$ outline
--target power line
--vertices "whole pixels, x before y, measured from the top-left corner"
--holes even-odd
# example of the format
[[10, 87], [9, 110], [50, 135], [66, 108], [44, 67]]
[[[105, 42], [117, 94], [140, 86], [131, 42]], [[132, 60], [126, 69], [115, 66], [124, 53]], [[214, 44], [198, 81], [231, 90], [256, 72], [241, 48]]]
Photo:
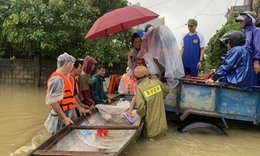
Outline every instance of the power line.
[[[225, 15], [225, 13], [219, 14], [211, 14], [203, 13], [198, 14], [200, 15], [213, 16], [221, 16]], [[175, 30], [180, 28], [184, 26], [186, 26], [186, 24], [183, 24], [183, 25], [176, 27], [170, 30]]]
[[[215, 14], [211, 13], [213, 14], [205, 13], [201, 13], [214, 1], [212, 0], [205, 6], [204, 6], [202, 10], [194, 16], [194, 18], [200, 15], [213, 16], [220, 16], [220, 17], [212, 32], [210, 34], [214, 31], [217, 25], [221, 20], [223, 15], [225, 15], [225, 13]], [[183, 27], [187, 25], [186, 24], [182, 24], [184, 25], [181, 25], [170, 30], [175, 30]], [[230, 0], [227, 6], [228, 7], [231, 3], [232, 0]], [[237, 2], [237, 0], [235, 2], [235, 6]]]
[[200, 12], [193, 17], [194, 18], [195, 18], [201, 13], [202, 13], [203, 10], [206, 9], [209, 5], [210, 4], [214, 1], [212, 0], [200, 11]]
[[[203, 13], [203, 11], [215, 0], [212, 0], [204, 6], [193, 18], [195, 18], [200, 15], [211, 16], [221, 16], [219, 19], [213, 30], [214, 32], [214, 29], [215, 29], [217, 25], [220, 21], [223, 15], [225, 15], [225, 13], [217, 14], [213, 14], [213, 13], [211, 14], [207, 13]], [[167, 3], [171, 1], [174, 1], [172, 0], [168, 0], [166, 1], [152, 5], [147, 7], [148, 8], [150, 8], [158, 6], [162, 4]], [[186, 24], [182, 24], [184, 25], [181, 25], [177, 27], [171, 29], [171, 30], [175, 30], [183, 27], [187, 25]], [[230, 1], [228, 5], [229, 6], [231, 2], [231, 0]], [[237, 2], [237, 0], [235, 1], [235, 5]]]
[[[198, 15], [202, 14], [203, 10], [204, 10], [215, 0], [211, 0], [208, 4], [203, 7], [202, 10], [197, 13], [193, 18], [193, 19], [197, 17]], [[187, 24], [184, 24], [182, 25], [172, 29], [170, 30], [175, 30], [180, 28], [186, 25]]]
[[152, 5], [147, 7], [147, 8], [151, 8], [162, 4], [167, 3], [173, 0], [168, 0], [166, 1]]
[[[224, 15], [222, 14], [211, 14], [201, 13], [215, 0], [211, 0], [208, 4], [203, 7], [201, 11], [198, 11], [200, 12], [196, 14], [193, 18], [195, 18], [199, 15], [204, 15], [213, 16]], [[166, 1], [152, 5], [147, 7], [148, 8], [150, 8], [158, 6], [162, 4], [167, 3], [173, 0], [168, 0]], [[182, 25], [172, 29], [170, 30], [175, 30], [180, 28], [186, 25], [187, 24], [184, 24]]]
[[175, 30], [183, 27], [187, 25], [185, 24], [180, 26], [170, 29], [172, 30]]
[[[219, 24], [223, 16], [220, 16], [219, 20], [217, 22], [211, 32], [212, 33], [208, 33], [210, 34], [208, 37], [212, 34], [214, 30], [216, 30], [217, 25]], [[230, 0], [227, 6], [227, 9], [230, 5], [232, 0]], [[236, 1], [237, 1], [238, 0], [236, 0]], [[235, 3], [236, 5], [236, 2]]]
[[[233, 11], [234, 7], [232, 7], [231, 10], [231, 14], [232, 14], [234, 10]], [[234, 6], [236, 6], [237, 2], [237, 0], [235, 0]]]
[[225, 15], [225, 13], [215, 14], [210, 14], [204, 13], [200, 13], [200, 15], [212, 16], [216, 16]]

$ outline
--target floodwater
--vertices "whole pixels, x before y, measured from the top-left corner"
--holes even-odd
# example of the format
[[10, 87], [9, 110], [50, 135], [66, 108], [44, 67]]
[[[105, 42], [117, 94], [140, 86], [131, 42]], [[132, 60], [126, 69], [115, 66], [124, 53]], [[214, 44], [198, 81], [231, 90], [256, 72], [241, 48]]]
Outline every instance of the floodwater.
[[[219, 136], [203, 134], [189, 134], [187, 133], [181, 134], [177, 132], [177, 123], [170, 121], [168, 122], [169, 128], [166, 136], [161, 137], [154, 141], [140, 137], [138, 141], [129, 147], [126, 155], [133, 156], [170, 156], [174, 155], [179, 156], [209, 156], [207, 155], [216, 156], [235, 156], [240, 155], [255, 156], [259, 155], [260, 143], [260, 130], [259, 126], [254, 126], [250, 124], [235, 123], [230, 129], [224, 129], [228, 136]], [[50, 107], [45, 104], [45, 88], [35, 88], [23, 86], [14, 86], [0, 85], [1, 90], [0, 91], [1, 104], [0, 115], [0, 156], [23, 156], [27, 154], [48, 138], [48, 135], [43, 125], [47, 117]]]

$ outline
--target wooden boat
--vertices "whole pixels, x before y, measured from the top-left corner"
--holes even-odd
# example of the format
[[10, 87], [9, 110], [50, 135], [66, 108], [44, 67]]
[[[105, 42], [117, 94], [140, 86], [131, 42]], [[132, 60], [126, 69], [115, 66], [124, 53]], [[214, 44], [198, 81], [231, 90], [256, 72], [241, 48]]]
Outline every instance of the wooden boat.
[[[28, 156], [40, 156], [44, 155], [61, 156], [61, 155], [86, 156], [90, 155], [93, 156], [100, 156], [104, 155], [109, 156], [114, 156], [123, 154], [126, 150], [128, 146], [136, 141], [140, 135], [141, 131], [142, 131], [143, 123], [138, 116], [133, 125], [124, 118], [115, 119], [118, 121], [107, 121], [102, 118], [100, 112], [95, 112], [92, 116], [86, 117], [82, 117], [77, 120], [74, 125], [67, 126], [56, 134], [51, 137], [42, 144], [37, 148], [32, 151]], [[108, 130], [108, 134], [106, 136], [105, 134], [99, 135], [100, 130], [104, 130]]]

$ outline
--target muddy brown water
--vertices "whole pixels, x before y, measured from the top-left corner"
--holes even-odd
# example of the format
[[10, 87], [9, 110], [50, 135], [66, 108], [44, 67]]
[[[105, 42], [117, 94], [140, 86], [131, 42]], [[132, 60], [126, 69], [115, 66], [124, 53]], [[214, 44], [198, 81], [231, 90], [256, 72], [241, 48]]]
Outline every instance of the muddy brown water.
[[[243, 155], [250, 156], [256, 156], [260, 155], [260, 130], [259, 126], [254, 126], [251, 124], [236, 124], [229, 129], [224, 129], [228, 136], [219, 136], [203, 134], [191, 134], [187, 133], [181, 134], [177, 132], [177, 128], [178, 124], [176, 122], [168, 121], [169, 129], [166, 136], [161, 137], [154, 141], [140, 137], [138, 141], [129, 147], [128, 152], [124, 155], [135, 156], [173, 156], [171, 155], [182, 156], [231, 156]], [[40, 88], [21, 86], [0, 85], [1, 90], [0, 91], [1, 104], [0, 115], [0, 156], [22, 156], [26, 155], [49, 137], [43, 125], [47, 117], [50, 107], [45, 104], [45, 97], [46, 91], [44, 87]]]

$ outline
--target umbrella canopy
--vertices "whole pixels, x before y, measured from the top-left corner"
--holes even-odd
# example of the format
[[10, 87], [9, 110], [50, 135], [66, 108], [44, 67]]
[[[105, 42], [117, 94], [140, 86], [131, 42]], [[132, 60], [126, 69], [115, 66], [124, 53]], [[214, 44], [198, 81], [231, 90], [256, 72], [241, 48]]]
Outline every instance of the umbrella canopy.
[[117, 9], [105, 14], [98, 19], [90, 29], [85, 37], [85, 39], [92, 39], [104, 36], [125, 30], [149, 21], [158, 17], [159, 15], [143, 7], [139, 6], [128, 6], [126, 7]]

